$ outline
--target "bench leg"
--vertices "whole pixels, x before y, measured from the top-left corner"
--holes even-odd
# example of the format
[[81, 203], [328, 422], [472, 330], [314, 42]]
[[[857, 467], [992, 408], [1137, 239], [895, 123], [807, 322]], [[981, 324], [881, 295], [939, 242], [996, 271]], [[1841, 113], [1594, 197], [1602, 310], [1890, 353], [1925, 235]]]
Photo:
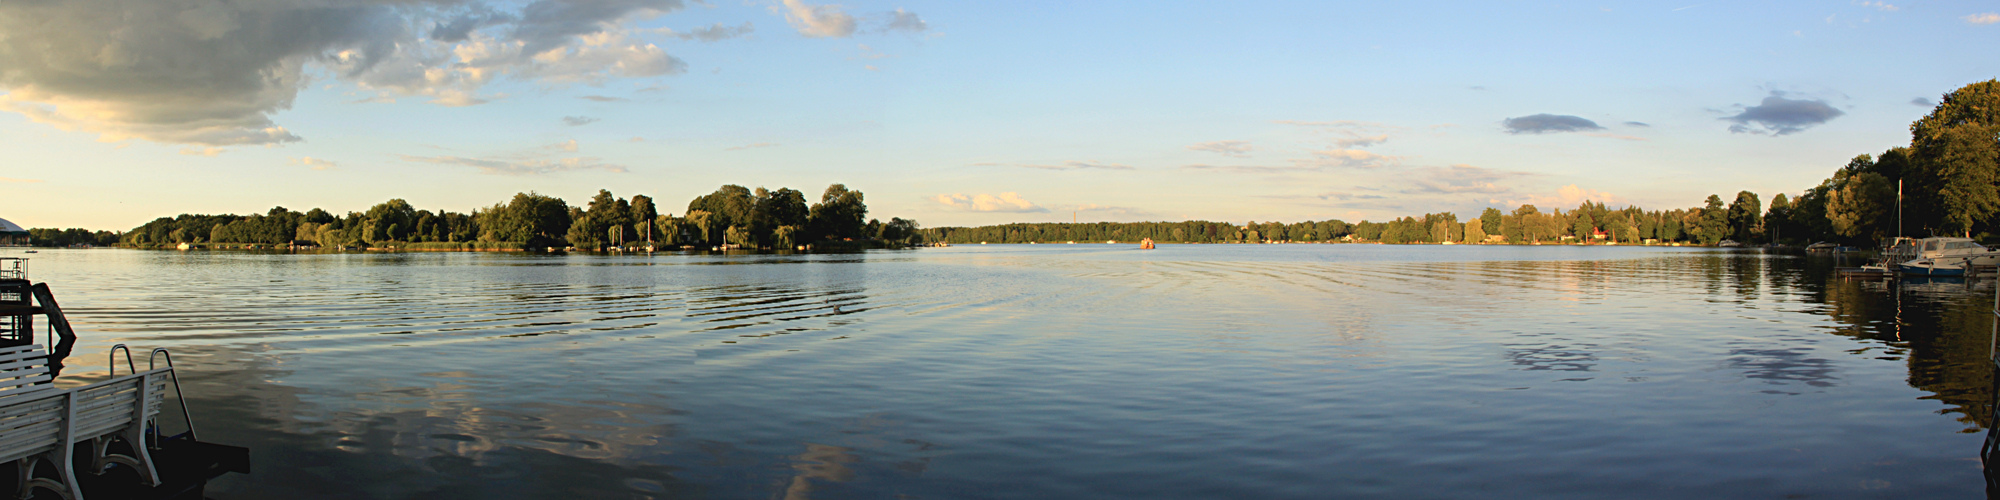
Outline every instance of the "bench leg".
[[[29, 500], [33, 495], [33, 489], [39, 487], [56, 493], [65, 500], [81, 500], [81, 494], [74, 476], [68, 467], [57, 464], [69, 454], [56, 451], [50, 451], [23, 459], [18, 469], [19, 487], [16, 497], [20, 500]], [[34, 477], [35, 468], [44, 460], [48, 460], [57, 467], [60, 480]]]

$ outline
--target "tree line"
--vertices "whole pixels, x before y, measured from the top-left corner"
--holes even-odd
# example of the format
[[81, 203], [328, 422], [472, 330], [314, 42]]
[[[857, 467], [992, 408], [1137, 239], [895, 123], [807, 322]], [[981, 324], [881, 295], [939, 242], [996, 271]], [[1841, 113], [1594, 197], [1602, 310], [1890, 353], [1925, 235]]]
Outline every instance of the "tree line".
[[1569, 242], [1666, 243], [1713, 245], [1729, 240], [1748, 245], [1770, 243], [1799, 244], [1823, 241], [1866, 245], [1894, 235], [1978, 235], [1991, 240], [2000, 226], [2000, 108], [2000, 79], [1970, 84], [1945, 95], [1931, 113], [1911, 124], [1911, 144], [1875, 155], [1861, 154], [1835, 170], [1831, 177], [1797, 195], [1776, 194], [1766, 207], [1757, 193], [1741, 191], [1730, 200], [1711, 194], [1699, 207], [1651, 211], [1632, 206], [1614, 210], [1589, 200], [1566, 212], [1525, 204], [1509, 211], [1488, 207], [1477, 218], [1464, 220], [1449, 212], [1401, 217], [1385, 222], [1327, 220], [1290, 223], [1253, 221], [1242, 225], [1205, 221], [1110, 223], [1022, 223], [974, 227], [939, 227], [923, 229], [925, 239], [951, 243], [1032, 243], [1152, 240], [1173, 243], [1240, 243], [1357, 241], [1392, 243], [1495, 243], [1528, 244]]
[[618, 198], [603, 189], [584, 206], [570, 206], [560, 199], [529, 192], [470, 214], [418, 210], [399, 198], [343, 216], [316, 209], [301, 213], [279, 207], [254, 215], [189, 215], [161, 218], [124, 233], [45, 229], [30, 230], [36, 244], [161, 246], [183, 243], [216, 243], [353, 247], [516, 248], [572, 247], [593, 250], [647, 242], [680, 245], [784, 248], [831, 241], [1013, 243], [1150, 239], [1172, 243], [1216, 243], [1362, 241], [1393, 243], [1494, 243], [1527, 244], [1573, 242], [1717, 244], [1727, 240], [1748, 244], [1830, 241], [1865, 245], [1893, 235], [1993, 235], [2000, 226], [2000, 79], [1967, 85], [1945, 95], [1929, 114], [1911, 124], [1911, 144], [1853, 158], [1817, 185], [1793, 196], [1777, 193], [1766, 206], [1757, 194], [1744, 190], [1728, 200], [1712, 194], [1701, 205], [1671, 210], [1645, 210], [1635, 206], [1613, 209], [1589, 200], [1567, 211], [1524, 204], [1509, 211], [1490, 207], [1468, 220], [1450, 212], [1401, 217], [1384, 222], [1334, 220], [1237, 224], [1207, 221], [1108, 223], [1019, 223], [989, 226], [920, 228], [915, 221], [893, 217], [888, 223], [867, 219], [862, 193], [838, 184], [827, 187], [817, 203], [807, 205], [804, 193], [787, 188], [768, 190], [729, 185], [690, 201], [684, 215], [659, 214], [650, 197]]
[[396, 247], [410, 249], [524, 249], [569, 248], [593, 250], [647, 246], [683, 246], [786, 249], [811, 244], [850, 246], [878, 244], [905, 245], [921, 242], [916, 221], [893, 217], [889, 222], [868, 219], [864, 193], [834, 183], [824, 191], [817, 203], [807, 204], [804, 193], [786, 187], [775, 190], [729, 185], [690, 201], [684, 215], [660, 214], [652, 198], [641, 194], [622, 199], [603, 189], [583, 206], [572, 206], [561, 199], [531, 192], [516, 194], [511, 200], [465, 213], [417, 209], [403, 199], [393, 199], [361, 211], [339, 215], [317, 208], [302, 213], [281, 207], [250, 215], [183, 215], [159, 218], [121, 234], [112, 233], [118, 244], [137, 247], [175, 246], [183, 243], [226, 246], [313, 246], [343, 248]]

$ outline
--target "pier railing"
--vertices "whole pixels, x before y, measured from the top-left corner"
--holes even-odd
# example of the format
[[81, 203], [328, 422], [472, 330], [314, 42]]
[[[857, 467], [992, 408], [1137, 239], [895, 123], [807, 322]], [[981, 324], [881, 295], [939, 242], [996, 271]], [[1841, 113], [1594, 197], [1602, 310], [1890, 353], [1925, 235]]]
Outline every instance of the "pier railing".
[[0, 279], [16, 279], [23, 280], [27, 279], [27, 259], [15, 257], [0, 257]]

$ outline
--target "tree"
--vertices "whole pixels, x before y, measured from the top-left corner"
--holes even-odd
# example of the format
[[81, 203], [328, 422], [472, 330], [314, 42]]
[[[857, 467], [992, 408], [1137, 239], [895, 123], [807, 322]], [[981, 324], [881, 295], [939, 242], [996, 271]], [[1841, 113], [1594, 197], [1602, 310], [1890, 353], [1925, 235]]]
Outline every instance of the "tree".
[[696, 211], [703, 211], [711, 214], [713, 229], [719, 241], [722, 232], [730, 225], [752, 225], [756, 201], [749, 189], [739, 185], [724, 185], [714, 192], [694, 199], [688, 204], [688, 211], [691, 215]]
[[1886, 178], [1874, 172], [1861, 171], [1843, 183], [1844, 188], [1829, 190], [1826, 208], [1827, 216], [1834, 231], [1842, 236], [1871, 240], [1883, 236], [1886, 223], [1892, 223], [1893, 211], [1894, 188]]
[[[1481, 219], [1466, 222], [1464, 226], [1465, 242], [1469, 244], [1476, 244], [1485, 242], [1487, 234], [1484, 228], [1485, 227], [1484, 213]], [[1489, 212], [1497, 213], [1497, 210], [1488, 208]]]
[[1762, 209], [1758, 195], [1748, 191], [1740, 191], [1733, 202], [1728, 205], [1727, 216], [1730, 237], [1738, 241], [1747, 243], [1760, 239], [1763, 233], [1762, 222]]
[[633, 232], [638, 233], [638, 238], [651, 244], [656, 236], [652, 230], [652, 224], [659, 216], [653, 202], [652, 198], [644, 195], [635, 195], [631, 198], [630, 213], [626, 221], [633, 225]]
[[473, 217], [479, 227], [481, 241], [509, 243], [519, 243], [528, 248], [551, 247], [563, 243], [562, 236], [567, 233], [572, 221], [569, 208], [562, 199], [531, 193], [517, 193], [510, 202], [493, 206], [475, 213]]
[[1707, 198], [1704, 208], [1700, 209], [1699, 220], [1699, 237], [1702, 245], [1713, 245], [1728, 237], [1730, 230], [1728, 213], [1718, 195], [1711, 195]]
[[1777, 243], [1789, 230], [1791, 210], [1791, 205], [1785, 194], [1779, 193], [1773, 197], [1769, 208], [1764, 217], [1767, 235], [1772, 242]]
[[2000, 137], [2000, 79], [1966, 85], [1945, 95], [1931, 113], [1911, 125], [1910, 171], [1906, 176], [1913, 184], [1907, 192], [1926, 196], [1913, 196], [1910, 204], [1924, 221], [1921, 225], [1949, 233], [1969, 233], [1975, 229], [1984, 229], [1996, 213], [2000, 213], [2000, 152], [1996, 137]]
[[829, 238], [833, 239], [866, 237], [866, 216], [867, 210], [862, 192], [849, 190], [842, 184], [834, 184], [829, 186], [823, 194], [820, 203], [813, 205], [810, 209], [808, 228], [812, 239]]
[[1501, 234], [1501, 227], [1503, 214], [1500, 210], [1496, 208], [1489, 207], [1484, 209], [1479, 220], [1482, 226], [1482, 231], [1486, 234]]
[[690, 211], [687, 217], [687, 221], [690, 228], [694, 229], [692, 240], [697, 244], [705, 246], [712, 246], [721, 241], [721, 227], [719, 217], [710, 212], [702, 210]]
[[[756, 219], [754, 228], [760, 239], [776, 244], [775, 228], [783, 226], [792, 226], [796, 229], [804, 227], [809, 223], [810, 212], [802, 192], [784, 187], [769, 192], [759, 187], [753, 209]], [[779, 245], [788, 248], [794, 245]], [[797, 239], [795, 234], [793, 240]]]

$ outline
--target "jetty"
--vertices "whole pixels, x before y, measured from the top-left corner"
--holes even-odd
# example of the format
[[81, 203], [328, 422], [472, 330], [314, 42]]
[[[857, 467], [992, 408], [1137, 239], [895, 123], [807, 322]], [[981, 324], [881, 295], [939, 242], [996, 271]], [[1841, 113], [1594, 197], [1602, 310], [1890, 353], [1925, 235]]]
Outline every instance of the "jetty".
[[[103, 499], [200, 499], [207, 481], [229, 472], [249, 473], [249, 449], [199, 441], [168, 350], [155, 348], [147, 357], [147, 370], [137, 370], [130, 349], [121, 343], [110, 348], [109, 379], [71, 388], [59, 388], [56, 381], [77, 337], [46, 283], [31, 283], [26, 276], [26, 259], [0, 257], [0, 463], [15, 470], [15, 474], [0, 474], [0, 491], [25, 500], [43, 491], [68, 500]], [[171, 399], [184, 426], [177, 435], [163, 431], [158, 418]], [[50, 344], [35, 342], [35, 317], [44, 318]], [[118, 354], [123, 352], [126, 371], [119, 373]]]

